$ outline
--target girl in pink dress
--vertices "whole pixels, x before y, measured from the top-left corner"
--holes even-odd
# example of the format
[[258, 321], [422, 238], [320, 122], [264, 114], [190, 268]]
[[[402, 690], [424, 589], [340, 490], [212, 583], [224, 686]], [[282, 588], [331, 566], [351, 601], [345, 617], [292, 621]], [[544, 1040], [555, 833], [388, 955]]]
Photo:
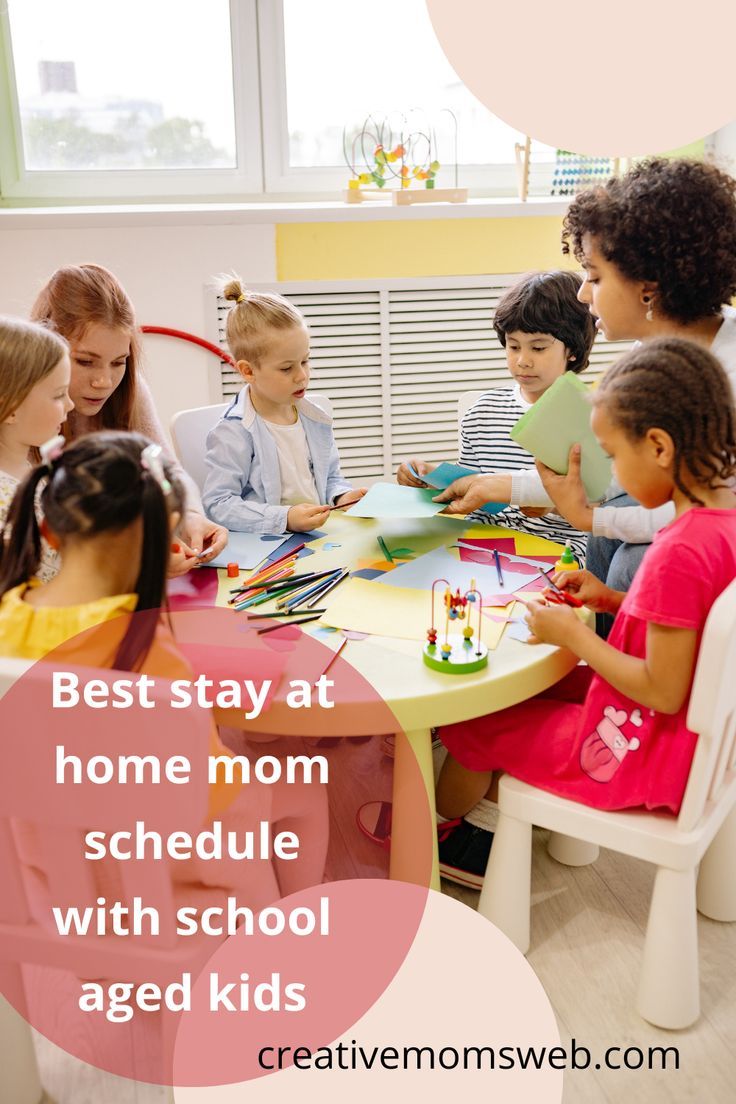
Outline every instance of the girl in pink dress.
[[[697, 737], [686, 725], [690, 690], [702, 631], [712, 603], [736, 576], [736, 415], [732, 391], [722, 366], [705, 348], [680, 339], [666, 338], [645, 343], [614, 364], [593, 394], [592, 427], [604, 450], [613, 458], [615, 478], [638, 502], [651, 509], [673, 500], [676, 518], [657, 534], [628, 593], [613, 591], [585, 570], [555, 575], [556, 585], [575, 594], [592, 610], [617, 614], [608, 642], [599, 638], [569, 606], [531, 602], [527, 618], [535, 642], [567, 647], [587, 663], [548, 691], [528, 701], [481, 718], [439, 729], [449, 753], [436, 787], [438, 812], [446, 818], [462, 817], [485, 796], [495, 797], [495, 773], [502, 771], [550, 792], [605, 810], [637, 806], [679, 812]], [[447, 864], [463, 867], [459, 835], [469, 827], [464, 821], [444, 846]]]

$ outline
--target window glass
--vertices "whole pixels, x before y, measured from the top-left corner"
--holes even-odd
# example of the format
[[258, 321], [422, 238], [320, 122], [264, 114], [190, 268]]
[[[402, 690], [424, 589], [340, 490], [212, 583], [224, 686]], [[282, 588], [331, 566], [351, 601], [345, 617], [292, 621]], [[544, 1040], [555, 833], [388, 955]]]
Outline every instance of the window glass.
[[[454, 128], [444, 108], [451, 109], [458, 123], [458, 164], [512, 163], [514, 159], [514, 143], [523, 137], [489, 112], [462, 84], [439, 47], [423, 0], [375, 0], [359, 9], [344, 0], [284, 0], [285, 53], [290, 161], [292, 167], [336, 166], [343, 163], [343, 126], [358, 127], [370, 113], [377, 121], [389, 113], [394, 133], [401, 128], [401, 116], [406, 116], [409, 132], [427, 130], [426, 116], [436, 131], [440, 162], [449, 166], [454, 160]], [[493, 62], [489, 43], [489, 65]]]
[[26, 170], [79, 170], [203, 168], [228, 168], [236, 166], [229, 0], [125, 0], [124, 5], [88, 0], [9, 0], [11, 36], [23, 142], [24, 161]]

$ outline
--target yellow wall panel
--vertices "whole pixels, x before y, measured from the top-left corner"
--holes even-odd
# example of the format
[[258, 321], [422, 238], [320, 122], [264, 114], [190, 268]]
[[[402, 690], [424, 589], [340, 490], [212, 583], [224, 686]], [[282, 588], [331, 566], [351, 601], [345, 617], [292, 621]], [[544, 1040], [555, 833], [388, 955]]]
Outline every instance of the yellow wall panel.
[[562, 255], [560, 246], [561, 218], [557, 216], [401, 221], [302, 223], [279, 224], [276, 228], [277, 275], [280, 281], [357, 279], [516, 272], [559, 267], [575, 267], [575, 262]]

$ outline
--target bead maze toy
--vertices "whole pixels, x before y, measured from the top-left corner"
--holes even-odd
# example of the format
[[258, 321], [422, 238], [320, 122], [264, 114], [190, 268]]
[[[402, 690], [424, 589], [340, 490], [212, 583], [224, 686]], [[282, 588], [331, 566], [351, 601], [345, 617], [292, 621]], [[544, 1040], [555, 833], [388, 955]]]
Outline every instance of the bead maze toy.
[[467, 202], [467, 189], [457, 187], [457, 121], [450, 109], [442, 109], [452, 118], [455, 155], [454, 167], [455, 186], [451, 188], [436, 188], [436, 178], [441, 166], [437, 153], [437, 140], [434, 128], [423, 118], [415, 129], [410, 119], [401, 114], [394, 122], [389, 116], [379, 118], [369, 115], [356, 130], [343, 129], [343, 155], [352, 175], [343, 194], [345, 202], [358, 203], [370, 198], [391, 197], [394, 204], [403, 205], [421, 202]]
[[[429, 668], [443, 673], [458, 674], [468, 674], [483, 669], [488, 664], [488, 648], [481, 641], [482, 610], [482, 597], [472, 581], [469, 589], [462, 594], [458, 587], [453, 594], [451, 585], [446, 578], [434, 579], [431, 591], [431, 625], [427, 632], [427, 640], [423, 649], [423, 661]], [[445, 618], [444, 639], [438, 642], [438, 631], [435, 625], [435, 588], [440, 584], [445, 584], [444, 604]], [[468, 619], [461, 635], [449, 632], [450, 622]], [[476, 603], [478, 612], [477, 638], [474, 639], [474, 630], [470, 623], [471, 612]]]

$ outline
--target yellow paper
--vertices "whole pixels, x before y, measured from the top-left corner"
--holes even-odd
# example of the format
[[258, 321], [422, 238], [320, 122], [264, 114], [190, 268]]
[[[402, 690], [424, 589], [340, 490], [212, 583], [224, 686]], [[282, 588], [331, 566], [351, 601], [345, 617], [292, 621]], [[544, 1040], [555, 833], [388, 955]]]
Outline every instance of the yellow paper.
[[[325, 600], [326, 612], [321, 620], [327, 625], [375, 635], [425, 641], [431, 618], [431, 600], [429, 592], [410, 589], [376, 585], [370, 580], [351, 578], [336, 590], [334, 597]], [[481, 640], [491, 650], [497, 647], [505, 626], [482, 617]], [[442, 639], [445, 626], [445, 617], [442, 596], [438, 594], [435, 603], [435, 626], [438, 631], [438, 640]], [[473, 615], [472, 626], [477, 633], [477, 615]], [[452, 622], [452, 632], [458, 632], [458, 622]], [[503, 609], [493, 610], [502, 615]]]

